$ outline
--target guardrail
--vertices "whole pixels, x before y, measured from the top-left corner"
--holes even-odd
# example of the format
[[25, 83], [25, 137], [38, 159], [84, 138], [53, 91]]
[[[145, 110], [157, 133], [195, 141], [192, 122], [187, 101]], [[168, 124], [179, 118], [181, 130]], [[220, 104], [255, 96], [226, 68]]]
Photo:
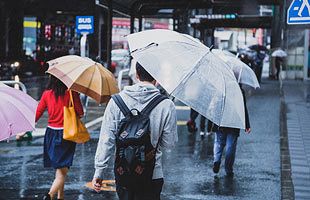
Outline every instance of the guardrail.
[[119, 90], [122, 90], [122, 80], [124, 76], [128, 76], [129, 74], [130, 69], [122, 69], [124, 70], [120, 70], [118, 74], [118, 86]]
[[26, 87], [22, 82], [10, 80], [6, 80], [4, 81], [0, 81], [3, 83], [9, 85], [13, 85], [13, 86], [17, 84], [18, 84], [23, 92], [27, 93], [27, 91]]

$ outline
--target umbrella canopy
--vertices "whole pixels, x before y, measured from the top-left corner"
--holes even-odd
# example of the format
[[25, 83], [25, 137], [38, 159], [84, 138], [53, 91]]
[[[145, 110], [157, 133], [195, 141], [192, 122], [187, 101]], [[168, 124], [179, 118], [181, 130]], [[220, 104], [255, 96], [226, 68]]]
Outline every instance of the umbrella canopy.
[[155, 29], [132, 34], [127, 36], [132, 55], [159, 83], [167, 92], [181, 101], [194, 109], [218, 125], [227, 127], [244, 128], [245, 124], [244, 105], [241, 91], [232, 71], [227, 67], [220, 66], [225, 64], [222, 60], [210, 53], [209, 48], [190, 36], [167, 30], [157, 30]]
[[76, 91], [84, 94], [93, 98], [99, 103], [105, 102], [109, 100], [111, 95], [117, 93], [118, 91], [117, 83], [112, 73], [100, 64], [90, 59], [74, 55], [68, 55], [49, 61], [48, 62], [50, 68], [46, 71], [59, 79], [69, 88]]
[[35, 114], [37, 106], [37, 101], [28, 95], [16, 89], [12, 88], [0, 83], [0, 97], [1, 95], [0, 102], [0, 141], [10, 138], [10, 137], [22, 132], [34, 130], [35, 126]]
[[281, 49], [279, 49], [275, 50], [272, 54], [272, 57], [282, 57], [280, 58], [284, 57], [287, 57], [287, 53]]
[[254, 72], [250, 67], [240, 60], [236, 58], [234, 54], [233, 54], [228, 51], [217, 49], [213, 49], [211, 52], [223, 60], [229, 67], [233, 72], [238, 82], [239, 83], [246, 84], [254, 88], [258, 88], [260, 87], [256, 76]]

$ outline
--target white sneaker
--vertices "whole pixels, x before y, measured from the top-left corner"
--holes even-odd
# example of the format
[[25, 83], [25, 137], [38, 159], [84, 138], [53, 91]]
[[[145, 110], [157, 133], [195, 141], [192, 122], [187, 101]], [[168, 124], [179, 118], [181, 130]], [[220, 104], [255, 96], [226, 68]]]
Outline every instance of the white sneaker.
[[207, 132], [206, 135], [208, 136], [212, 135], [212, 132]]
[[204, 136], [205, 134], [202, 130], [200, 133], [200, 136]]

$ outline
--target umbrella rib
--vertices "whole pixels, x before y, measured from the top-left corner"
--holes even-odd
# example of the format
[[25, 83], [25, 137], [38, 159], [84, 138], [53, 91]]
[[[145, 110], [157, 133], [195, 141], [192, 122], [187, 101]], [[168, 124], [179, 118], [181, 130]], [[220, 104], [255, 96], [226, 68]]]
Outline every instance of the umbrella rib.
[[105, 78], [105, 79], [109, 92], [109, 94], [111, 90], [109, 82], [107, 78]]
[[0, 112], [5, 120], [7, 124], [9, 124], [7, 119], [5, 115], [1, 112]]
[[[224, 93], [223, 98], [223, 105], [221, 113], [221, 117], [222, 116], [220, 121], [219, 124], [219, 128], [221, 124], [222, 124], [224, 111], [225, 110], [226, 96], [226, 83], [224, 89], [223, 95]], [[225, 79], [223, 75], [222, 78], [222, 79], [225, 84]]]
[[90, 90], [91, 89], [89, 89], [93, 79], [95, 72], [94, 72], [96, 69], [96, 67], [95, 67], [92, 74], [91, 78], [87, 87], [87, 89], [85, 93]]

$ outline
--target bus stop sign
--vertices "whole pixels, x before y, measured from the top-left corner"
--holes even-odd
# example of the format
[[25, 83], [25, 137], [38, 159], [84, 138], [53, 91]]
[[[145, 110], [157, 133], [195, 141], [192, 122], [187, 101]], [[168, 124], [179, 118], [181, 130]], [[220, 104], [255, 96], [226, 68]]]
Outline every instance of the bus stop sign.
[[287, 11], [287, 24], [310, 24], [310, 0], [293, 0], [289, 7]]
[[79, 34], [92, 34], [94, 31], [94, 20], [93, 16], [76, 16], [76, 32]]

